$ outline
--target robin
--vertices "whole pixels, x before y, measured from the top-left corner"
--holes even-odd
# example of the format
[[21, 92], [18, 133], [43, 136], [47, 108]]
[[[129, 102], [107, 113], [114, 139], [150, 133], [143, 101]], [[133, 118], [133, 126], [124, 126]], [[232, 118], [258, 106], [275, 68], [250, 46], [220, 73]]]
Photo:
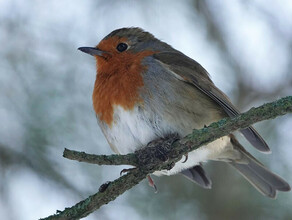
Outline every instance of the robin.
[[[208, 73], [200, 64], [169, 45], [159, 40], [149, 33], [139, 28], [121, 28], [110, 33], [95, 47], [82, 47], [78, 49], [95, 57], [97, 62], [97, 74], [93, 92], [93, 106], [101, 129], [113, 151], [118, 154], [124, 154], [131, 153], [156, 139], [165, 137], [170, 134], [177, 133], [181, 138], [191, 133], [193, 129], [197, 129], [228, 116], [233, 117], [240, 113], [225, 94], [214, 85]], [[290, 191], [290, 186], [286, 181], [266, 168], [243, 147], [236, 139], [234, 135], [230, 134], [188, 153], [188, 159], [177, 162], [171, 170], [156, 171], [155, 175], [168, 175], [181, 174], [204, 188], [211, 188], [211, 181], [202, 167], [202, 162], [210, 160], [227, 162], [238, 171], [259, 191], [267, 197], [276, 198], [276, 191]], [[269, 147], [253, 127], [241, 130], [245, 138], [258, 150], [266, 153], [270, 151]]]

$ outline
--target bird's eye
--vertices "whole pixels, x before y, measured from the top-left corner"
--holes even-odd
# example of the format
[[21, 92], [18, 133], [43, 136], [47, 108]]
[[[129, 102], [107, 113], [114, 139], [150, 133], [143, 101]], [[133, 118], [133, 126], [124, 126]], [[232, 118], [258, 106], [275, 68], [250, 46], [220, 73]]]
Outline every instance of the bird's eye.
[[128, 45], [124, 43], [119, 43], [116, 49], [120, 52], [121, 52], [125, 51], [128, 47]]

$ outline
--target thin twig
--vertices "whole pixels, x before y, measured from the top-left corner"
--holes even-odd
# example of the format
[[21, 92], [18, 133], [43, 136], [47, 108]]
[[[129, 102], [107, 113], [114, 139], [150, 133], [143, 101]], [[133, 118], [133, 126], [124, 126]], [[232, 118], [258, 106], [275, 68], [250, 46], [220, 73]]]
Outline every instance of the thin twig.
[[138, 164], [137, 157], [136, 159], [135, 154], [119, 155], [100, 155], [88, 154], [84, 152], [80, 152], [72, 150], [65, 148], [64, 152], [63, 153], [63, 157], [64, 157], [71, 160], [76, 160], [80, 162], [84, 162], [93, 164], [102, 165], [128, 165], [137, 166]]

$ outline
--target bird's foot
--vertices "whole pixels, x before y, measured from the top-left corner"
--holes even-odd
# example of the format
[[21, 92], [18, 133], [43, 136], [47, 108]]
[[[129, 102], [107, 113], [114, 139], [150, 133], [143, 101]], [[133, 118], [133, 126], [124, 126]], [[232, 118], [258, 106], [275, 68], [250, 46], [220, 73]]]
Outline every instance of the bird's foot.
[[181, 163], [185, 163], [188, 159], [188, 153], [183, 156], [185, 156], [185, 160]]
[[120, 176], [122, 176], [122, 174], [127, 173], [129, 172], [137, 169], [135, 166], [134, 168], [130, 168], [121, 170], [120, 172]]

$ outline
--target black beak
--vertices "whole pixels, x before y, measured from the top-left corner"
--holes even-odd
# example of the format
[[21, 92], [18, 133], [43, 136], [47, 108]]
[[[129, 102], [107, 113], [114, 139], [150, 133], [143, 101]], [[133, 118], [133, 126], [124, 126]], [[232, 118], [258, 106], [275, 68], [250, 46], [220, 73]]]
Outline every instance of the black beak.
[[77, 49], [85, 53], [89, 54], [93, 56], [103, 56], [104, 53], [108, 53], [106, 52], [94, 47], [80, 47]]

